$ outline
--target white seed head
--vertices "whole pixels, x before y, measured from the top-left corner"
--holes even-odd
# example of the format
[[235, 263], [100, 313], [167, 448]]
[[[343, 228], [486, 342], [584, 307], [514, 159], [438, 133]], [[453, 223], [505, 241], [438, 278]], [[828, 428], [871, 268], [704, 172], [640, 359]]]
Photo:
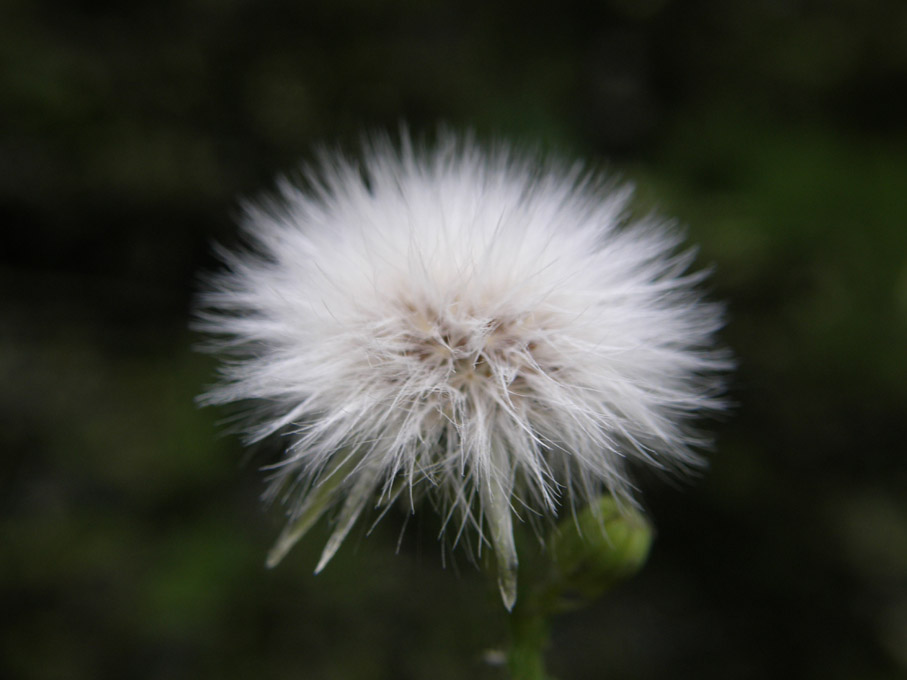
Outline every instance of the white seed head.
[[681, 233], [657, 218], [632, 219], [627, 215], [631, 191], [592, 173], [499, 148], [487, 153], [471, 141], [447, 136], [433, 149], [415, 149], [405, 136], [398, 148], [386, 140], [367, 144], [361, 163], [329, 156], [307, 174], [306, 189], [284, 180], [273, 198], [246, 207], [244, 228], [252, 247], [246, 252], [223, 252], [227, 270], [213, 278], [202, 297], [197, 324], [224, 358], [221, 383], [200, 398], [206, 405], [239, 402], [256, 406], [245, 431], [252, 442], [282, 432], [288, 442], [268, 492], [286, 501], [291, 521], [268, 560], [274, 565], [323, 513], [337, 507], [336, 527], [317, 569], [330, 559], [366, 505], [384, 509], [399, 497], [411, 504], [424, 496], [438, 509], [456, 542], [465, 528], [495, 550], [505, 605], [512, 607], [516, 594], [513, 518], [555, 516], [562, 508], [582, 505], [605, 490], [632, 501], [626, 463], [634, 459], [666, 470], [683, 470], [702, 462], [692, 449], [705, 443], [689, 424], [700, 412], [721, 409], [722, 374], [730, 365], [725, 354], [714, 349], [714, 335], [722, 322], [721, 306], [703, 301], [696, 288], [704, 274], [687, 272], [694, 253], [680, 250]]

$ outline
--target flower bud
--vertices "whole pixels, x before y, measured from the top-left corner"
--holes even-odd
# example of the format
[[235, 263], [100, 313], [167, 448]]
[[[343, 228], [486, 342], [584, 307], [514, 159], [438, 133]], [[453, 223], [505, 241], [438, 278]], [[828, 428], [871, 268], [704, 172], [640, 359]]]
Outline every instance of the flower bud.
[[645, 563], [652, 543], [653, 533], [650, 525], [638, 511], [629, 507], [622, 507], [611, 495], [604, 495], [585, 508], [582, 512], [561, 522], [553, 533], [550, 550], [553, 563], [551, 587], [557, 593], [560, 605], [577, 605], [598, 597], [619, 582], [635, 574]]

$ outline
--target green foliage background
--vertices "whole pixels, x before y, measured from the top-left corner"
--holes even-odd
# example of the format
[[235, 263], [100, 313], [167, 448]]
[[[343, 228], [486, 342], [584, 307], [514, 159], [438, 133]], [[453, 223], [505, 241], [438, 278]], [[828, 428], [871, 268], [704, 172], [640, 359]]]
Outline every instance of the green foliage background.
[[734, 415], [716, 426], [718, 445], [708, 475], [688, 486], [641, 478], [649, 514], [659, 531], [648, 568], [595, 607], [556, 622], [549, 665], [557, 677], [575, 679], [796, 678], [882, 680], [907, 675], [907, 53], [907, 4], [899, 0], [608, 0], [560, 3], [516, 2], [162, 0], [137, 2], [5, 0], [0, 8], [0, 565], [0, 676], [7, 678], [433, 678], [502, 678], [482, 655], [506, 635], [503, 609], [479, 572], [461, 559], [443, 561], [431, 517], [413, 519], [396, 551], [403, 512], [351, 538], [322, 576], [310, 574], [327, 531], [323, 526], [273, 572], [262, 565], [281, 522], [280, 511], [260, 508], [262, 452], [249, 463], [235, 438], [219, 436], [218, 412], [196, 410], [192, 399], [212, 377], [213, 361], [192, 352], [187, 323], [198, 270], [215, 267], [210, 241], [234, 242], [237, 197], [254, 195], [312, 153], [313, 144], [354, 142], [363, 128], [432, 131], [439, 123], [536, 143], [610, 167], [638, 183], [640, 207], [654, 206], [686, 223], [703, 265], [715, 264], [711, 295], [729, 302], [726, 341], [739, 356]]

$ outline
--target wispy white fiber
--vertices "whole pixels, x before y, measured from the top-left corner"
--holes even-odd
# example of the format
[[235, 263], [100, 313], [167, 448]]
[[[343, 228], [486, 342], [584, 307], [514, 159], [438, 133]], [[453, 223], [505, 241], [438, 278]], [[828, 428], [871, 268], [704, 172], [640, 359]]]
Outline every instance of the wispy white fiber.
[[200, 398], [204, 404], [252, 404], [246, 431], [251, 442], [280, 432], [287, 443], [283, 460], [274, 468], [269, 493], [287, 503], [290, 522], [268, 561], [275, 564], [320, 516], [332, 511], [336, 528], [317, 567], [323, 568], [364, 510], [426, 499], [441, 513], [448, 534], [458, 539], [465, 532], [495, 550], [505, 606], [512, 607], [517, 592], [513, 522], [570, 511], [605, 491], [632, 501], [626, 465], [631, 459], [667, 470], [683, 470], [702, 462], [693, 449], [706, 443], [689, 424], [701, 413], [721, 409], [721, 374], [730, 366], [725, 354], [714, 349], [714, 334], [722, 324], [721, 307], [703, 300], [697, 288], [704, 274], [688, 272], [694, 253], [681, 249], [682, 233], [657, 217], [628, 218], [631, 190], [576, 166], [562, 165], [500, 147], [488, 152], [472, 141], [447, 136], [432, 148], [415, 147], [405, 136], [398, 146], [385, 139], [367, 144], [361, 162], [326, 154], [300, 185], [283, 180], [273, 198], [246, 206], [243, 228], [251, 246], [243, 252], [222, 252], [227, 269], [209, 281], [196, 322], [223, 359], [220, 383]]

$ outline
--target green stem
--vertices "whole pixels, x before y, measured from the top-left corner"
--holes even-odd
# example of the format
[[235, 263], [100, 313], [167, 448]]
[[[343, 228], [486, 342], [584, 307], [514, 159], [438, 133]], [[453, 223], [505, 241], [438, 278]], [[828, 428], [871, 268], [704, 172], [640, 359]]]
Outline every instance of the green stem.
[[548, 644], [549, 628], [546, 618], [540, 614], [536, 608], [522, 607], [518, 605], [510, 616], [511, 642], [508, 659], [508, 663], [512, 680], [551, 680], [545, 671], [544, 662], [544, 651]]

